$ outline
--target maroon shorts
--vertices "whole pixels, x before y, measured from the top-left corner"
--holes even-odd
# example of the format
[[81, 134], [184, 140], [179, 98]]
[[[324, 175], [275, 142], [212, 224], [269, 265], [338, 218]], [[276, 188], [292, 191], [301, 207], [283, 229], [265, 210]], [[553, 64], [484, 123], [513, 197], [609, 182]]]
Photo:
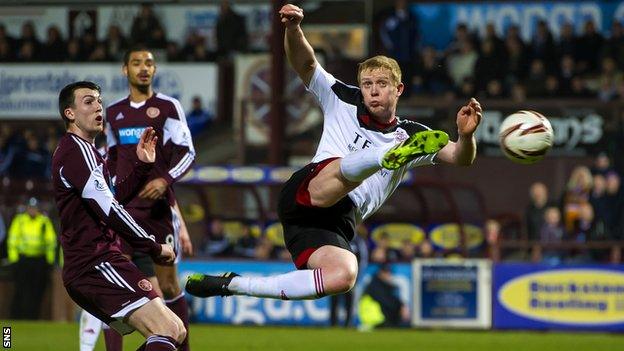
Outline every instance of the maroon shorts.
[[124, 318], [132, 312], [158, 296], [153, 289], [151, 284], [135, 265], [124, 257], [120, 255], [96, 264], [77, 279], [65, 286], [71, 298], [81, 307], [102, 321], [123, 334], [131, 333], [134, 329], [124, 323]]

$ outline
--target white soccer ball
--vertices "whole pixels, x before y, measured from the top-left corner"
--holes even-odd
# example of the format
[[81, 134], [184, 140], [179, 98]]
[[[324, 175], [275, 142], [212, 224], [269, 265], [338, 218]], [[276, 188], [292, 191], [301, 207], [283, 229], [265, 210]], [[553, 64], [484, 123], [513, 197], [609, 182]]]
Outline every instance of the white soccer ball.
[[499, 135], [500, 147], [507, 158], [517, 163], [526, 164], [531, 164], [540, 161], [552, 146], [554, 140], [553, 129], [548, 119], [538, 112], [523, 110], [512, 114], [505, 118], [500, 128]]

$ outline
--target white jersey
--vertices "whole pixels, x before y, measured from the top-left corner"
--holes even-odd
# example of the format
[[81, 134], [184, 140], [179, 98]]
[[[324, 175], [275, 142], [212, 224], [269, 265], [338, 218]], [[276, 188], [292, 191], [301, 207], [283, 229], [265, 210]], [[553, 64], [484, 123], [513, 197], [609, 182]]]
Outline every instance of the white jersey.
[[[317, 64], [315, 71], [308, 88], [316, 97], [323, 111], [324, 117], [324, 128], [318, 148], [312, 162], [316, 163], [332, 157], [343, 157], [355, 151], [367, 148], [393, 145], [406, 139], [413, 134], [430, 128], [419, 123], [398, 118], [387, 125], [383, 125], [375, 121], [369, 114], [363, 102], [363, 98], [359, 88], [345, 84], [334, 77]], [[348, 194], [356, 207], [356, 215], [358, 222], [363, 221], [375, 212], [397, 188], [407, 170], [412, 167], [433, 164], [435, 153], [416, 158], [404, 167], [393, 171], [382, 169], [362, 182], [363, 183]]]

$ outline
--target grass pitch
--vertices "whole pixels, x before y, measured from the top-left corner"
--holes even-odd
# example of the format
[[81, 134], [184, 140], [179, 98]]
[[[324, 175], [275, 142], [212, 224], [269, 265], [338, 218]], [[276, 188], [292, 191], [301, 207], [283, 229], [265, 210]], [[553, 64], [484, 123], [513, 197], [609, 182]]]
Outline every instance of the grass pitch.
[[[191, 347], [193, 351], [210, 350], [234, 350], [241, 351], [252, 350], [281, 351], [352, 350], [363, 351], [372, 350], [397, 351], [401, 350], [444, 351], [472, 350], [477, 351], [513, 351], [572, 350], [611, 351], [624, 349], [624, 334], [584, 333], [465, 331], [401, 329], [378, 330], [370, 332], [359, 332], [353, 329], [244, 326], [191, 325]], [[73, 323], [0, 321], [0, 327], [11, 326], [11, 350], [38, 351], [79, 350], [78, 339], [78, 323]], [[124, 350], [135, 350], [144, 341], [136, 332], [124, 338]], [[101, 334], [95, 350], [104, 351], [103, 337]]]

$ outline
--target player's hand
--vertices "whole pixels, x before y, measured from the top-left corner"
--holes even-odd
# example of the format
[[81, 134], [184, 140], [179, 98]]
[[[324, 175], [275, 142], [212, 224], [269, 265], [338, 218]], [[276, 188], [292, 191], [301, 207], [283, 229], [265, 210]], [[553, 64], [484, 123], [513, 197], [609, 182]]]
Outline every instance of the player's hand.
[[155, 200], [161, 198], [164, 194], [167, 189], [168, 185], [164, 178], [157, 178], [152, 180], [146, 184], [138, 195], [141, 198]]
[[152, 127], [146, 127], [141, 136], [136, 148], [136, 153], [139, 160], [145, 163], [154, 163], [156, 156], [156, 145], [158, 138], [155, 131]]
[[482, 109], [480, 104], [475, 98], [471, 98], [467, 105], [464, 106], [458, 111], [456, 121], [459, 135], [465, 137], [472, 137], [472, 136], [480, 122], [482, 118]]
[[301, 21], [302, 21], [304, 16], [303, 9], [297, 6], [290, 4], [286, 4], [280, 9], [279, 14], [281, 18], [281, 22], [285, 24], [286, 28], [293, 28], [300, 25]]
[[172, 246], [168, 244], [161, 244], [161, 252], [158, 258], [160, 262], [165, 263], [170, 263], [174, 261], [176, 256], [174, 250]]
[[180, 242], [182, 250], [183, 253], [188, 256], [193, 256], [194, 252], [193, 251], [193, 246], [187, 229], [185, 225], [182, 225], [180, 228], [179, 239], [180, 237]]

